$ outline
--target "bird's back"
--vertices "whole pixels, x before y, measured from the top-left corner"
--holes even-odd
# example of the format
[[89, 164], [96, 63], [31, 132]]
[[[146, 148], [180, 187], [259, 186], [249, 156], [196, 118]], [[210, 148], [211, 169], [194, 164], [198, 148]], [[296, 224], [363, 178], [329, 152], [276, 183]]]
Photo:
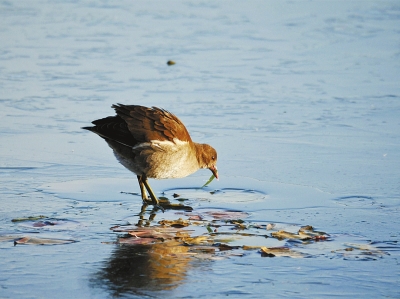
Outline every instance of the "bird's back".
[[184, 177], [197, 170], [199, 166], [196, 155], [195, 147], [185, 126], [176, 116], [165, 110], [155, 107], [149, 108], [136, 105], [123, 105], [119, 104], [111, 106], [115, 109], [117, 115], [104, 118], [93, 121], [94, 126], [82, 128], [92, 131], [105, 139], [108, 144], [113, 150], [116, 157], [122, 165], [138, 175], [144, 175], [155, 178], [171, 178]]
[[83, 128], [91, 131], [97, 134], [103, 138], [111, 140], [131, 147], [136, 146], [139, 144], [154, 141], [172, 141], [177, 140], [191, 142], [190, 136], [184, 124], [173, 114], [165, 110], [155, 107], [150, 108], [137, 105], [125, 105], [119, 104], [111, 106], [115, 109], [117, 115], [96, 120], [91, 123], [96, 126]]

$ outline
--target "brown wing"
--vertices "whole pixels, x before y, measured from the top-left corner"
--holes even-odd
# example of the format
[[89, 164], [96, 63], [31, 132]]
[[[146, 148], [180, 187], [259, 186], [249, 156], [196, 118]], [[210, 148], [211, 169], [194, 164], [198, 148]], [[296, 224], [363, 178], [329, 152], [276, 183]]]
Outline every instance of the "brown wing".
[[184, 124], [173, 114], [165, 110], [155, 107], [150, 108], [136, 105], [126, 105], [118, 104], [111, 106], [115, 109], [117, 116], [124, 120], [131, 135], [137, 143], [146, 142], [153, 140], [158, 140], [162, 141], [166, 140], [171, 141], [176, 138], [182, 141], [192, 142], [190, 136]]

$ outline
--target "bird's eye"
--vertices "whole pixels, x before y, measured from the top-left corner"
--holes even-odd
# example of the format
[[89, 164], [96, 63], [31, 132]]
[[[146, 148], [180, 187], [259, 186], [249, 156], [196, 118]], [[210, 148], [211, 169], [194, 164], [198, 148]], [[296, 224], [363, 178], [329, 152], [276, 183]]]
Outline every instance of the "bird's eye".
[[212, 156], [212, 160], [215, 160], [215, 158], [216, 157]]

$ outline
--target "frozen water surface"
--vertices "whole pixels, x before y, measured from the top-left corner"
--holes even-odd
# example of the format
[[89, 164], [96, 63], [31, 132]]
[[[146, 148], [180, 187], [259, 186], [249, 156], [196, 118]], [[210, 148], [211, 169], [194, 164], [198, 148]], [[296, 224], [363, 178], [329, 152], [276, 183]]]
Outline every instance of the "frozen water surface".
[[[0, 298], [154, 298], [215, 298], [228, 296], [235, 298], [323, 298], [334, 297], [357, 298], [398, 298], [400, 294], [399, 242], [400, 164], [400, 59], [399, 44], [400, 4], [396, 1], [117, 1], [0, 1], [0, 196]], [[182, 204], [193, 208], [192, 212], [172, 210], [152, 216], [149, 209], [143, 217], [152, 228], [161, 220], [200, 217], [224, 230], [213, 241], [230, 243], [235, 249], [209, 254], [203, 249], [193, 255], [191, 246], [168, 246], [162, 243], [143, 245], [121, 244], [134, 241], [109, 228], [134, 224], [139, 220], [140, 204], [139, 190], [135, 177], [118, 164], [105, 142], [93, 134], [79, 129], [95, 119], [113, 114], [110, 105], [117, 102], [162, 107], [178, 115], [187, 126], [194, 140], [211, 144], [218, 150], [221, 179], [199, 190], [211, 174], [204, 170], [184, 179], [150, 182], [156, 192], [179, 204], [172, 194], [180, 193]], [[328, 241], [291, 241], [272, 238], [271, 234], [281, 229], [293, 233], [306, 224], [330, 235]], [[263, 257], [258, 250], [244, 250], [242, 246], [282, 246], [304, 254], [303, 258]], [[210, 215], [241, 215], [249, 234], [229, 234], [234, 224], [218, 219], [213, 221]], [[206, 226], [190, 227], [196, 235], [207, 235]], [[232, 240], [223, 239], [223, 233], [228, 233]], [[177, 63], [167, 67], [168, 59]]]

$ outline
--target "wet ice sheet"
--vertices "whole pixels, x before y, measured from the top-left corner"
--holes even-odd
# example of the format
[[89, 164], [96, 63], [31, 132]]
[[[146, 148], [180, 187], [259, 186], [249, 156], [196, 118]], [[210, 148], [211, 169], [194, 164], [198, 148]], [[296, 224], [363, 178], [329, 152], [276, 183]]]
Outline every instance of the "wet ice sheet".
[[[304, 274], [310, 271], [324, 271], [325, 267], [336, 269], [349, 266], [344, 261], [368, 262], [391, 259], [398, 255], [399, 249], [395, 242], [380, 240], [380, 226], [368, 231], [368, 238], [361, 232], [356, 232], [354, 227], [349, 227], [353, 209], [345, 210], [342, 206], [344, 198], [337, 199], [314, 188], [269, 183], [247, 178], [226, 178], [226, 183], [219, 182], [214, 184], [216, 188], [199, 189], [192, 186], [199, 180], [195, 178], [185, 180], [185, 184], [172, 189], [170, 185], [177, 181], [162, 181], [155, 185], [159, 193], [173, 201], [173, 194], [178, 193], [187, 199], [195, 211], [189, 213], [172, 211], [157, 214], [147, 225], [154, 226], [161, 220], [190, 217], [197, 213], [207, 218], [227, 208], [237, 210], [247, 209], [248, 215], [238, 214], [249, 226], [260, 225], [262, 228], [252, 228], [242, 233], [260, 233], [260, 237], [243, 236], [238, 238], [237, 234], [217, 237], [216, 241], [227, 242], [231, 246], [238, 246], [242, 249], [220, 252], [216, 254], [194, 253], [192, 248], [172, 245], [164, 242], [148, 245], [136, 245], [138, 236], [120, 240], [120, 244], [106, 260], [99, 271], [95, 273], [91, 281], [94, 287], [133, 295], [154, 294], [164, 294], [165, 290], [180, 292], [185, 289], [185, 281], [193, 279], [213, 262], [213, 271], [221, 271], [219, 266], [227, 258], [233, 263], [226, 267], [234, 267], [240, 275], [236, 275], [226, 269], [223, 272], [241, 281], [259, 281], [259, 287], [254, 288], [252, 284], [242, 286], [241, 291], [232, 288], [219, 290], [218, 294], [257, 295], [264, 291], [266, 281], [276, 281], [277, 271], [266, 278], [259, 266], [266, 265], [258, 250], [242, 251], [243, 246], [287, 246], [307, 258], [307, 263], [297, 263], [297, 274], [286, 273], [286, 278]], [[121, 192], [119, 188], [125, 188], [130, 180], [98, 180], [92, 179], [83, 184], [77, 184], [74, 191], [74, 182], [57, 183], [42, 192], [58, 191], [57, 196], [70, 198], [83, 204], [88, 202], [82, 185], [92, 193], [93, 199], [101, 202], [112, 194], [120, 194], [119, 215], [127, 214], [126, 218], [119, 220], [123, 224], [132, 224], [127, 227], [123, 226], [116, 231], [122, 232], [137, 229], [140, 196]], [[281, 230], [292, 232], [299, 230], [299, 225], [314, 224], [330, 233], [329, 240], [320, 242], [281, 241], [266, 239], [262, 235], [272, 235], [265, 228], [268, 223], [276, 223], [273, 232]], [[312, 278], [308, 273], [308, 278], [299, 285], [317, 285], [311, 290], [307, 288], [307, 293], [319, 296], [325, 294], [323, 286], [327, 287], [335, 283], [344, 283], [333, 275], [325, 277]], [[358, 216], [368, 220], [370, 210], [377, 211], [375, 206], [364, 205], [364, 209], [358, 210]], [[278, 197], [298, 198], [303, 205], [286, 206]], [[368, 288], [365, 283], [366, 277], [360, 276], [355, 284], [365, 292]], [[246, 198], [247, 194], [263, 200], [246, 203], [238, 199]], [[206, 229], [200, 225], [196, 227], [194, 235], [206, 235]], [[243, 265], [257, 267], [251, 271], [252, 275], [241, 270]], [[107, 193], [96, 187], [105, 184], [109, 187]], [[229, 226], [217, 228], [219, 232], [230, 231]], [[131, 268], [126, 265], [127, 260], [140, 266]], [[342, 295], [356, 294], [350, 289], [342, 291]], [[332, 214], [348, 220], [336, 222]], [[223, 184], [233, 185], [237, 188], [226, 189]], [[284, 259], [283, 264], [296, 267]], [[241, 184], [251, 189], [240, 189]], [[163, 263], [157, 262], [158, 257], [162, 257]], [[226, 197], [232, 198], [231, 202], [226, 202]], [[213, 278], [213, 284], [221, 278]], [[342, 261], [332, 264], [331, 260]], [[254, 204], [262, 204], [255, 209]], [[144, 274], [142, 268], [148, 270]], [[317, 265], [312, 261], [318, 260]], [[207, 272], [208, 277], [213, 275]], [[66, 197], [65, 190], [69, 192]]]
[[[0, 5], [1, 22], [0, 81], [1, 150], [0, 160], [1, 224], [4, 233], [39, 233], [11, 222], [12, 218], [36, 215], [81, 222], [83, 227], [62, 233], [79, 242], [63, 246], [13, 246], [12, 242], [0, 242], [2, 253], [0, 280], [4, 297], [81, 297], [108, 297], [115, 294], [133, 297], [154, 296], [172, 297], [200, 295], [208, 296], [259, 297], [267, 292], [273, 297], [328, 297], [334, 295], [349, 297], [398, 297], [399, 177], [399, 72], [398, 37], [399, 5], [396, 1], [307, 3], [286, 1], [221, 2], [136, 2], [122, 1], [118, 3], [27, 1], [12, 2], [2, 1]], [[119, 166], [102, 140], [80, 130], [92, 120], [112, 114], [110, 106], [116, 102], [161, 106], [177, 114], [185, 122], [195, 141], [210, 143], [218, 149], [222, 188], [237, 188], [238, 180], [231, 177], [250, 177], [244, 184], [252, 185], [251, 180], [267, 182], [261, 200], [250, 200], [247, 206], [238, 199], [230, 205], [252, 212], [249, 221], [269, 221], [277, 223], [311, 224], [323, 230], [349, 236], [348, 244], [357, 239], [374, 242], [392, 254], [373, 262], [355, 262], [342, 259], [316, 258], [305, 261], [262, 259], [255, 255], [187, 266], [186, 272], [176, 272], [182, 278], [177, 288], [154, 292], [151, 288], [136, 292], [119, 287], [111, 277], [107, 285], [96, 274], [119, 256], [124, 266], [127, 257], [139, 262], [134, 253], [101, 242], [115, 242], [115, 234], [108, 229], [135, 217], [140, 200], [118, 192], [138, 192], [134, 178]], [[196, 200], [192, 191], [188, 195], [191, 205], [229, 206], [229, 194], [219, 192], [220, 200]], [[190, 179], [153, 184], [158, 192], [195, 186]], [[209, 173], [199, 172], [196, 177], [202, 184], [209, 177]], [[97, 189], [102, 178], [111, 182], [108, 188]], [[53, 186], [58, 192], [44, 192], [46, 186]], [[170, 58], [177, 62], [171, 68], [165, 64]], [[150, 287], [158, 284], [145, 280]], [[246, 191], [251, 186], [239, 186]]]

